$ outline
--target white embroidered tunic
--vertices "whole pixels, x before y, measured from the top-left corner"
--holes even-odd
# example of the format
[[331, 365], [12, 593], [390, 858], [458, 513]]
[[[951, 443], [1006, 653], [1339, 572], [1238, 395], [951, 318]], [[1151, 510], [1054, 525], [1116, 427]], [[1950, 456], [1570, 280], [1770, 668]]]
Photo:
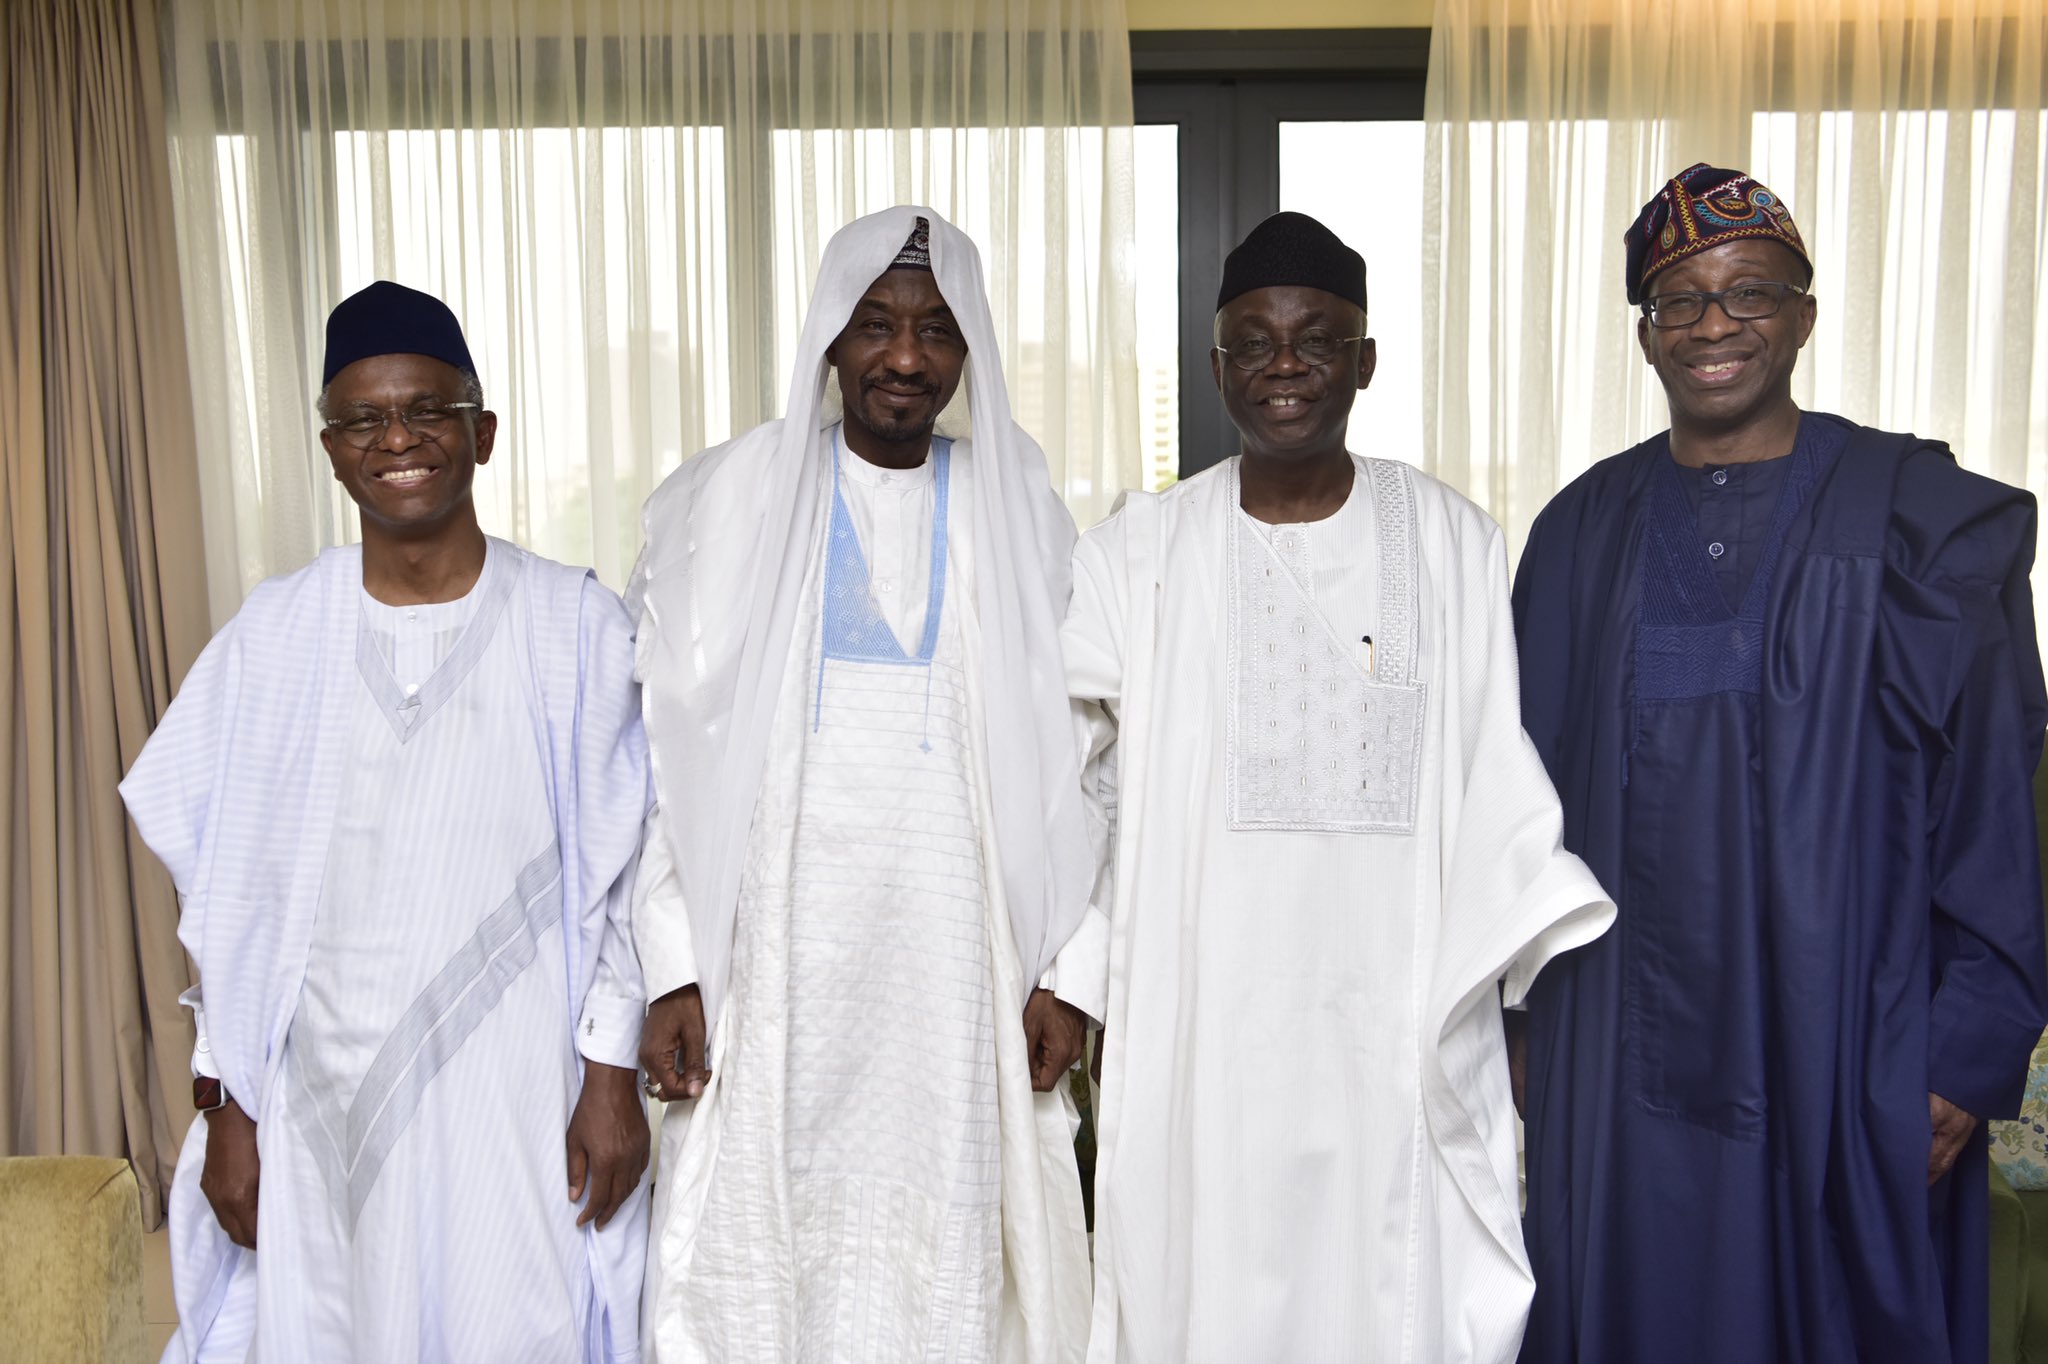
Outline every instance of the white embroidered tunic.
[[1119, 764], [1111, 991], [1098, 1140], [1094, 1361], [1415, 1360], [1504, 1364], [1513, 1358], [1529, 1290], [1516, 1219], [1513, 1133], [1496, 982], [1505, 974], [1515, 996], [1548, 954], [1598, 933], [1612, 914], [1592, 877], [1559, 849], [1557, 800], [1520, 728], [1500, 532], [1464, 500], [1397, 463], [1360, 460], [1350, 499], [1334, 518], [1307, 526], [1263, 527], [1240, 510], [1236, 461], [1128, 506], [1081, 540], [1064, 646], [1071, 690], [1093, 722], [1092, 757]]
[[[790, 655], [746, 864], [727, 1001], [716, 1039], [713, 1083], [699, 1102], [672, 1106], [665, 1122], [645, 1315], [651, 1360], [925, 1361], [966, 1364], [1003, 1357], [1003, 1336], [1021, 1329], [1004, 1310], [1005, 1121], [1030, 1128], [1029, 1108], [998, 1093], [1018, 1055], [1000, 1055], [999, 1035], [1016, 1042], [1022, 986], [1006, 919], [993, 906], [970, 658], [973, 599], [962, 592], [951, 452], [943, 441], [919, 470], [882, 470], [836, 449], [823, 540], [804, 586], [801, 619], [814, 623]], [[639, 935], [651, 961], [677, 962], [674, 875], [661, 854], [644, 863]], [[922, 550], [883, 541], [922, 539]]]
[[[1287, 829], [1341, 832], [1412, 830], [1425, 691], [1414, 679], [1415, 587], [1412, 498], [1404, 477], [1390, 465], [1367, 466], [1340, 511], [1322, 522], [1268, 526], [1239, 510], [1229, 531], [1231, 637], [1229, 663], [1230, 826], [1234, 829]], [[1387, 516], [1375, 513], [1375, 496], [1387, 502]]]
[[[1060, 693], [1059, 624], [1069, 594], [1073, 521], [1053, 490], [1042, 451], [1012, 418], [979, 255], [970, 239], [928, 207], [905, 206], [862, 217], [833, 235], [819, 262], [782, 416], [685, 461], [647, 500], [644, 547], [628, 590], [658, 809], [648, 823], [634, 931], [652, 998], [695, 982], [705, 1003], [714, 1078], [701, 1099], [667, 1112], [644, 1323], [650, 1351], [662, 1359], [806, 1358], [727, 1348], [723, 1315], [703, 1316], [687, 1300], [695, 1241], [713, 1231], [705, 1198], [723, 1175], [725, 1095], [740, 1096], [726, 1028], [755, 1026], [753, 1010], [732, 1007], [744, 918], [778, 880], [758, 874], [764, 845], [794, 834], [814, 772], [801, 718], [828, 700], [833, 669], [817, 669], [821, 552], [832, 506], [837, 425], [824, 401], [833, 380], [827, 354], [861, 299], [914, 231], [927, 234], [930, 269], [969, 355], [948, 419], [964, 428], [952, 450], [949, 558], [922, 575], [908, 500], [860, 525], [864, 484], [842, 476], [839, 493], [867, 556], [879, 629], [904, 647], [927, 617], [958, 626], [957, 646], [941, 643], [915, 699], [918, 741], [942, 749], [950, 722], [939, 662], [956, 646], [966, 721], [962, 748], [980, 853], [1001, 1173], [1001, 1291], [994, 1349], [1001, 1360], [1073, 1360], [1086, 1333], [1087, 1247], [1064, 1094], [1032, 1092], [1020, 1016], [1033, 979], [1056, 965], [1059, 995], [1099, 1018], [1106, 977], [1108, 918], [1091, 900], [1091, 834], [1075, 767], [1073, 716]], [[885, 1295], [870, 1306], [878, 1333], [865, 1343], [820, 1322], [815, 1291], [798, 1292], [793, 1254], [744, 1290], [797, 1335], [853, 1359], [902, 1360], [901, 1341], [939, 1352], [956, 1325], [973, 1349], [972, 1275], [951, 1271], [911, 1291], [905, 1285], [929, 1263], [961, 1264], [957, 1247], [935, 1260], [915, 1235], [885, 1247], [839, 1284], [846, 1293]], [[839, 1039], [838, 1049], [893, 1048], [898, 1076], [917, 1059], [876, 998], [877, 1036]], [[909, 608], [943, 563], [948, 594], [944, 610]], [[876, 874], [855, 847], [826, 848], [856, 882]], [[779, 1217], [792, 1211], [781, 1182], [769, 1188]], [[789, 1246], [793, 1223], [770, 1229], [770, 1245]], [[870, 803], [888, 811], [895, 793], [877, 786]], [[822, 1065], [806, 1081], [843, 1079]], [[911, 1335], [890, 1322], [930, 1324]]]

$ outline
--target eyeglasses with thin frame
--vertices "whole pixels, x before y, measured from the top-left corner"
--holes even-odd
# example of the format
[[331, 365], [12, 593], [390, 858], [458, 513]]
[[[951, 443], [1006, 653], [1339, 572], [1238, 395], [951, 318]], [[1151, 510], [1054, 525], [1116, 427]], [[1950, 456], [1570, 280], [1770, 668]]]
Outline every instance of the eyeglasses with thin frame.
[[1687, 291], [1658, 295], [1645, 299], [1640, 306], [1651, 326], [1661, 329], [1675, 329], [1694, 325], [1703, 317], [1708, 303], [1718, 303], [1726, 316], [1735, 321], [1758, 320], [1772, 316], [1779, 312], [1787, 298], [1805, 294], [1805, 287], [1783, 282], [1752, 282], [1717, 291]]
[[1226, 356], [1235, 367], [1248, 372], [1262, 371], [1274, 362], [1283, 346], [1291, 350], [1302, 364], [1311, 368], [1319, 368], [1329, 364], [1337, 358], [1341, 347], [1351, 342], [1367, 339], [1368, 334], [1338, 337], [1319, 330], [1311, 330], [1288, 342], [1277, 342], [1266, 336], [1254, 336], [1241, 339], [1226, 347], [1211, 347], [1214, 352]]
[[472, 402], [427, 403], [402, 410], [395, 408], [374, 412], [360, 411], [350, 416], [326, 421], [324, 426], [337, 432], [348, 445], [359, 450], [374, 449], [387, 438], [389, 422], [395, 418], [417, 439], [436, 444], [462, 411], [480, 411], [480, 404]]

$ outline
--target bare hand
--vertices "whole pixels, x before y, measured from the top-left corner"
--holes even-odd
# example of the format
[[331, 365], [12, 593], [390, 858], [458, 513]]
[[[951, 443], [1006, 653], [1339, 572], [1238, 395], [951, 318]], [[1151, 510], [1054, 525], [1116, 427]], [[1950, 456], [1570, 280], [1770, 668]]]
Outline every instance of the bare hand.
[[587, 1061], [583, 1086], [566, 1133], [570, 1202], [581, 1200], [588, 1189], [588, 1200], [576, 1224], [580, 1227], [594, 1220], [600, 1231], [634, 1191], [649, 1162], [650, 1136], [647, 1113], [636, 1092], [637, 1071]]
[[1512, 1100], [1518, 1116], [1526, 1118], [1526, 1092], [1528, 1061], [1527, 1013], [1517, 1010], [1503, 1010], [1503, 1019], [1508, 1058]]
[[1976, 1127], [1979, 1119], [1932, 1092], [1928, 1096], [1932, 1136], [1928, 1164], [1928, 1183], [1930, 1187], [1949, 1173]]
[[649, 1076], [649, 1095], [665, 1102], [699, 1098], [712, 1075], [705, 1061], [706, 1027], [699, 988], [693, 984], [664, 995], [649, 1006], [643, 1025], [638, 1061]]
[[234, 1244], [253, 1251], [256, 1247], [260, 1169], [256, 1123], [231, 1099], [226, 1105], [203, 1115], [209, 1126], [200, 1186], [220, 1225]]
[[1061, 1076], [1083, 1055], [1086, 1038], [1086, 1017], [1078, 1008], [1059, 999], [1049, 990], [1036, 989], [1029, 998], [1022, 1018], [1033, 1088], [1039, 1092], [1051, 1092]]

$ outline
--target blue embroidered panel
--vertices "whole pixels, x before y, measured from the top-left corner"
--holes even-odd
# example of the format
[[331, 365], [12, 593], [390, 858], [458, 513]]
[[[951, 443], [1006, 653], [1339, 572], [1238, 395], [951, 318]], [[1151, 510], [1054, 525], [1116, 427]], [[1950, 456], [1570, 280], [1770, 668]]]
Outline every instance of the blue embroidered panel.
[[1730, 611], [1699, 538], [1695, 516], [1685, 494], [1675, 462], [1661, 454], [1651, 477], [1650, 510], [1638, 565], [1640, 601], [1635, 644], [1635, 702], [1685, 700], [1727, 692], [1757, 693], [1760, 689], [1765, 617], [1785, 537], [1824, 469], [1831, 464], [1844, 442], [1839, 428], [1830, 423], [1803, 420], [1789, 470], [1755, 569], [1739, 609]]
[[870, 570], [840, 491], [840, 459], [844, 457], [835, 446], [832, 497], [823, 588], [823, 657], [852, 662], [929, 666], [936, 647], [944, 600], [947, 566], [950, 442], [941, 441], [934, 444], [934, 505], [929, 590], [925, 621], [917, 653], [908, 656], [878, 607], [872, 594]]

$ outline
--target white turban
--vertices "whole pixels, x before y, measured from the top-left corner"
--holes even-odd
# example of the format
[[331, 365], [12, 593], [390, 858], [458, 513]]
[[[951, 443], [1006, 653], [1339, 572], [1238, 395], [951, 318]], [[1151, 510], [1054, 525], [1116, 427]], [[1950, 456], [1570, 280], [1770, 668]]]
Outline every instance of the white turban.
[[931, 269], [970, 351], [964, 387], [970, 417], [973, 476], [970, 522], [989, 784], [1001, 883], [1021, 963], [1034, 981], [1051, 962], [1086, 912], [1092, 874], [1058, 634], [1069, 595], [1074, 523], [1051, 487], [1043, 451], [1012, 419], [977, 248], [929, 208], [898, 207], [857, 220], [831, 238], [799, 343], [786, 415], [684, 463], [650, 498], [643, 515], [646, 544], [628, 600], [640, 622], [638, 644], [646, 720], [663, 820], [678, 865], [707, 1021], [715, 1028], [726, 987], [744, 856], [820, 510], [828, 454], [825, 353], [870, 285], [894, 263], [920, 216], [928, 220]]

